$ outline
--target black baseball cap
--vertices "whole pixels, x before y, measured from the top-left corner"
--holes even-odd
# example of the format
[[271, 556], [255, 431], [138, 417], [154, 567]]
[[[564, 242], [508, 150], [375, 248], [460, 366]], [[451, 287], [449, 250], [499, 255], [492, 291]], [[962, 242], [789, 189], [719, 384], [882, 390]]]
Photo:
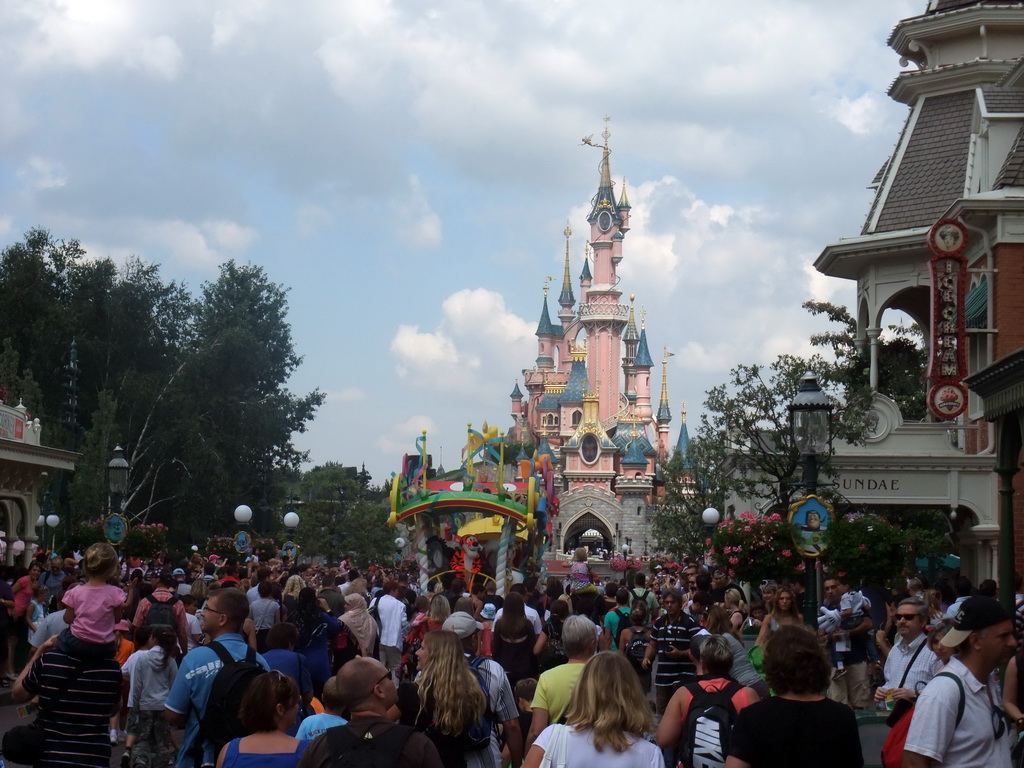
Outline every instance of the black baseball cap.
[[940, 641], [943, 646], [955, 648], [965, 641], [972, 632], [979, 631], [1007, 621], [1012, 621], [1012, 616], [999, 601], [993, 598], [981, 596], [975, 596], [967, 599], [962, 603], [953, 619], [953, 628], [948, 631]]

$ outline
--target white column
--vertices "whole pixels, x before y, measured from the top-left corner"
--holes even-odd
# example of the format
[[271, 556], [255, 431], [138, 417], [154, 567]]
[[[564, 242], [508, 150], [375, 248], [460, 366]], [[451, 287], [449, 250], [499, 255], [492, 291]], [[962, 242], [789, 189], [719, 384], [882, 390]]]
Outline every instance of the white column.
[[875, 327], [866, 329], [867, 334], [870, 346], [870, 376], [869, 381], [872, 392], [878, 391], [879, 368], [878, 370], [878, 340], [882, 329]]

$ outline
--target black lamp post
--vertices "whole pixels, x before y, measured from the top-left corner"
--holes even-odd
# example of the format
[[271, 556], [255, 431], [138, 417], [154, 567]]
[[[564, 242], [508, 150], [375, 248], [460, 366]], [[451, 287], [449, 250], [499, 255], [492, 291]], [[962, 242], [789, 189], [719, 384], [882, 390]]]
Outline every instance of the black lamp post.
[[[815, 494], [818, 483], [819, 454], [830, 452], [832, 440], [832, 404], [820, 387], [817, 376], [809, 370], [801, 378], [800, 388], [789, 407], [791, 429], [794, 443], [802, 458], [803, 468], [803, 487], [807, 496]], [[805, 593], [804, 610], [805, 624], [812, 629], [817, 630], [818, 599], [815, 566], [815, 558], [805, 557]]]
[[114, 449], [113, 455], [107, 466], [107, 480], [109, 495], [109, 504], [108, 513], [117, 514], [121, 513], [123, 498], [127, 490], [130, 467], [129, 463], [125, 457], [123, 449], [119, 444]]

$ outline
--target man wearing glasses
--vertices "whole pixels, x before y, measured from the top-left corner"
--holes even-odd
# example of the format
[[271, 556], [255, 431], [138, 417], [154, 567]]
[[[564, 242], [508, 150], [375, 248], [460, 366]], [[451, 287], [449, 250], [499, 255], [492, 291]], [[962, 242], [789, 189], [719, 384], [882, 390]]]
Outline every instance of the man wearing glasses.
[[928, 682], [932, 679], [936, 661], [935, 655], [927, 645], [927, 637], [924, 631], [928, 619], [927, 606], [921, 598], [911, 597], [900, 601], [895, 613], [897, 632], [896, 642], [888, 652], [884, 666], [885, 683], [875, 691], [875, 702], [886, 700], [890, 709], [895, 701], [904, 700], [913, 701]]
[[[186, 654], [183, 658], [170, 693], [165, 703], [165, 718], [174, 726], [185, 723], [185, 731], [175, 768], [195, 768], [200, 721], [204, 717], [215, 678], [223, 665], [219, 655], [210, 645], [220, 643], [235, 661], [245, 658], [250, 649], [240, 633], [243, 624], [249, 613], [249, 602], [244, 592], [228, 588], [211, 593], [204, 606], [197, 612], [202, 630], [210, 639], [210, 644], [198, 647]], [[213, 766], [217, 757], [211, 745], [205, 743], [200, 762], [202, 766]], [[256, 662], [269, 671], [269, 666], [262, 656], [253, 652]]]
[[1010, 768], [1010, 742], [1009, 729], [998, 705], [1000, 698], [990, 674], [1011, 659], [1016, 646], [1011, 615], [995, 598], [977, 596], [965, 599], [955, 615], [953, 628], [941, 639], [942, 645], [956, 649], [956, 654], [919, 696], [905, 744], [903, 765], [907, 768], [927, 768], [939, 763], [945, 768]]
[[[435, 745], [428, 737], [405, 726], [397, 726], [388, 716], [388, 712], [397, 702], [397, 692], [389, 671], [381, 662], [370, 657], [357, 657], [341, 667], [336, 678], [336, 686], [342, 700], [342, 708], [350, 710], [350, 718], [347, 725], [331, 728], [312, 742], [299, 761], [298, 768], [329, 768], [345, 751], [344, 743], [350, 743], [373, 742], [372, 752], [382, 757], [380, 764], [391, 764], [411, 768], [444, 768]], [[340, 733], [344, 728], [350, 732], [350, 738]]]

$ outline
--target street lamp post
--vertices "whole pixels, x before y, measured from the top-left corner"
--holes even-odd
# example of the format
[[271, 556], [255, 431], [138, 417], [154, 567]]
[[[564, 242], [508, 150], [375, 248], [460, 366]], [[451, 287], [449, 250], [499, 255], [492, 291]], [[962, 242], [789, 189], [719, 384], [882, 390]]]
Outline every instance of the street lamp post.
[[[819, 454], [830, 452], [832, 439], [832, 404], [820, 387], [817, 376], [808, 370], [801, 378], [800, 388], [789, 407], [791, 429], [794, 443], [802, 458], [803, 471], [802, 486], [806, 495], [814, 495], [818, 484]], [[817, 630], [818, 600], [817, 593], [816, 558], [804, 556], [805, 592], [804, 610], [805, 624], [812, 629]]]
[[130, 467], [129, 463], [125, 457], [123, 448], [118, 444], [114, 450], [112, 457], [107, 466], [107, 479], [109, 495], [109, 507], [107, 511], [111, 514], [120, 514], [124, 495], [127, 490]]
[[[710, 539], [716, 527], [719, 523], [721, 519], [721, 514], [715, 507], [708, 507], [702, 513], [702, 520], [704, 524], [706, 532], [706, 539]], [[710, 546], [705, 549], [705, 565], [709, 559]]]

